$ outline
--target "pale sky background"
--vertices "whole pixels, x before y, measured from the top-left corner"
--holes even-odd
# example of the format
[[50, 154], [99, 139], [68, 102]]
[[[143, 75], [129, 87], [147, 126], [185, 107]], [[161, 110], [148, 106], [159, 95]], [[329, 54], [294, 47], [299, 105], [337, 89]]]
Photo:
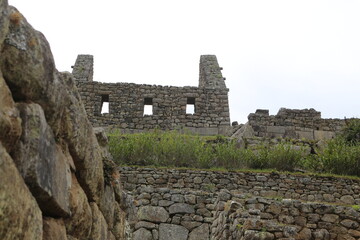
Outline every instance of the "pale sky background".
[[77, 54], [91, 54], [95, 56], [94, 80], [104, 82], [127, 82], [181, 86], [198, 86], [198, 65], [201, 54], [216, 54], [227, 84], [230, 90], [229, 97], [231, 121], [246, 122], [248, 114], [258, 109], [269, 109], [271, 114], [276, 114], [280, 107], [304, 109], [311, 108], [321, 111], [324, 118], [360, 117], [360, 1], [356, 0], [227, 0], [150, 0], [106, 0], [102, 1], [84, 0], [9, 0], [9, 4], [13, 5], [21, 11], [33, 27], [45, 34], [50, 43], [57, 67], [61, 71], [70, 71], [76, 59]]

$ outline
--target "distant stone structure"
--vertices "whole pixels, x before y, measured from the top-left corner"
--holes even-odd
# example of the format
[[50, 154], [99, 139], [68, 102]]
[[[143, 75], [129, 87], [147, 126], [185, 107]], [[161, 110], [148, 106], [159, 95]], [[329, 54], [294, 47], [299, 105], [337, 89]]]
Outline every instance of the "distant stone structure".
[[[93, 56], [89, 55], [79, 55], [73, 68], [73, 74], [88, 116], [94, 126], [113, 126], [122, 129], [127, 132], [138, 132], [155, 128], [166, 129], [187, 129], [192, 132], [204, 135], [208, 135], [225, 134], [230, 126], [228, 95], [229, 90], [226, 86], [217, 59], [215, 55], [203, 55], [200, 59], [199, 87], [182, 87], [151, 85], [128, 83], [105, 83], [93, 81]], [[108, 113], [101, 113], [104, 103], [109, 103]], [[150, 114], [144, 114], [146, 107], [150, 109]], [[189, 112], [190, 107], [194, 112]]]
[[251, 113], [248, 117], [248, 126], [252, 127], [254, 136], [259, 137], [265, 137], [272, 138], [276, 137], [285, 138], [303, 139], [313, 140], [330, 139], [334, 137], [346, 124], [344, 119], [325, 119], [321, 118], [321, 113], [313, 109], [294, 110], [292, 109], [281, 108], [276, 115], [269, 115], [269, 110], [264, 110], [258, 109], [255, 113]]

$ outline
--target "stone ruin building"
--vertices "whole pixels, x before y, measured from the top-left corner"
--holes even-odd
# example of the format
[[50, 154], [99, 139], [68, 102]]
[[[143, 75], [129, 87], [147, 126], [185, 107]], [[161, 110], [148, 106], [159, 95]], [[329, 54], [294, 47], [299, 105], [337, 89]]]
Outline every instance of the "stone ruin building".
[[301, 109], [303, 110], [281, 108], [276, 115], [269, 115], [269, 110], [265, 110], [259, 109], [254, 113], [249, 114], [248, 119], [248, 126], [252, 127], [254, 137], [277, 138], [305, 139], [310, 140], [324, 140], [333, 138], [344, 127], [346, 123], [344, 119], [327, 119], [321, 118], [321, 112], [312, 109]]
[[[231, 129], [230, 124], [228, 94], [229, 90], [226, 85], [215, 55], [204, 55], [200, 56], [199, 73], [199, 87], [193, 87], [187, 86], [183, 87], [152, 85], [129, 83], [106, 83], [93, 81], [93, 55], [79, 55], [73, 68], [73, 76], [75, 80], [87, 113], [88, 117], [94, 126], [106, 127], [111, 126], [118, 128], [125, 132], [133, 133], [156, 128], [185, 130], [202, 135], [230, 135], [234, 132], [233, 137], [242, 138], [245, 132], [247, 138], [251, 137], [272, 138], [286, 138], [316, 140], [324, 140], [333, 138], [346, 124], [344, 119], [323, 119], [320, 112], [313, 109], [306, 109], [298, 110], [281, 108], [276, 115], [269, 115], [269, 110], [258, 109], [255, 113], [249, 114], [248, 121], [242, 128], [235, 126]], [[106, 113], [101, 113], [105, 104], [109, 105]]]
[[[93, 56], [89, 55], [79, 55], [73, 68], [73, 75], [89, 118], [94, 126], [113, 126], [121, 129], [127, 132], [139, 132], [145, 130], [157, 128], [164, 129], [186, 129], [194, 133], [205, 135], [210, 135], [225, 134], [230, 126], [228, 95], [229, 90], [226, 86], [217, 59], [215, 55], [201, 55], [200, 60], [199, 87], [187, 86], [183, 87], [152, 85], [118, 82], [120, 83], [106, 83], [93, 81]], [[102, 109], [105, 104], [108, 104], [108, 113], [102, 113]], [[144, 110], [149, 108], [149, 113]]]

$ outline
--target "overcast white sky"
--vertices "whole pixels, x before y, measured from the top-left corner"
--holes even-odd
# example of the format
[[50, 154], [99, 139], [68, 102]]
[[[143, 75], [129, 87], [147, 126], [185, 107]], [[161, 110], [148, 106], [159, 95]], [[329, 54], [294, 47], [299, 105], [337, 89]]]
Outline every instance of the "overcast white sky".
[[60, 1], [40, 0], [9, 0], [9, 4], [13, 5], [21, 11], [34, 28], [44, 33], [50, 43], [57, 67], [60, 71], [70, 71], [78, 54], [92, 54], [95, 58], [94, 80], [105, 82], [127, 82], [182, 86], [198, 86], [198, 65], [201, 54], [216, 54], [223, 71], [227, 86], [230, 90], [229, 95], [231, 121], [246, 122], [248, 114], [260, 108], [269, 109], [271, 114], [276, 114], [280, 107], [293, 108], [313, 108], [322, 112], [322, 116], [328, 118], [360, 117], [360, 0], [247, 0], [180, 0], [106, 0], [102, 1], [84, 0], [64, 0]]

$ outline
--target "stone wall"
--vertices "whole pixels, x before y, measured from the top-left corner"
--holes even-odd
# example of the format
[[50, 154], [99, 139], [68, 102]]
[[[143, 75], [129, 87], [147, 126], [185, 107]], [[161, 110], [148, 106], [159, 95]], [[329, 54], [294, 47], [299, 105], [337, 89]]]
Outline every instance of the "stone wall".
[[55, 65], [48, 42], [41, 33], [33, 29], [24, 17], [4, 0], [0, 0], [0, 160], [0, 240], [27, 239], [65, 240], [90, 239], [126, 239], [125, 231], [127, 223], [125, 217], [131, 206], [119, 185], [119, 174], [106, 147], [106, 135], [98, 129], [94, 130], [88, 119], [73, 79], [71, 73], [60, 73], [55, 69]]
[[[228, 90], [225, 85], [216, 57], [212, 55], [201, 56], [200, 63], [200, 74], [199, 87], [181, 87], [150, 85], [127, 83], [104, 83], [92, 81], [92, 77], [86, 77], [86, 74], [92, 72], [87, 70], [92, 68], [92, 58], [87, 55], [79, 55], [74, 68], [73, 74], [77, 81], [77, 85], [84, 103], [86, 111], [91, 122], [96, 126], [112, 126], [132, 132], [140, 131], [157, 128], [164, 129], [187, 129], [193, 132], [205, 135], [225, 134], [230, 125], [228, 97]], [[109, 102], [109, 113], [100, 113], [104, 103]], [[152, 114], [144, 115], [144, 109], [146, 105], [152, 108]], [[186, 107], [190, 105], [194, 106], [194, 113], [187, 113]], [[79, 73], [82, 68], [83, 72]]]
[[296, 200], [286, 199], [269, 199], [258, 197], [243, 199], [231, 196], [232, 200], [224, 201], [218, 200], [216, 206], [217, 211], [211, 229], [211, 239], [216, 240], [233, 240], [242, 239], [246, 240], [259, 239], [293, 239], [300, 240], [323, 239], [359, 239], [360, 235], [359, 220], [360, 212], [352, 207], [348, 206], [339, 206], [321, 203], [304, 203]]
[[[350, 235], [355, 237], [359, 232], [360, 213], [358, 208], [346, 207], [360, 204], [360, 179], [354, 179], [300, 175], [284, 173], [219, 172], [182, 169], [163, 169], [128, 167], [120, 167], [121, 181], [128, 193], [134, 197], [138, 218], [134, 228], [134, 239], [140, 239], [146, 236], [150, 239], [242, 239], [262, 239], [252, 236], [265, 234], [270, 237], [263, 239], [290, 239], [295, 236], [295, 239], [331, 239], [329, 238], [316, 238], [317, 234], [323, 234], [335, 240], [338, 235], [345, 236], [352, 231]], [[310, 235], [310, 238], [301, 238], [301, 234]], [[314, 223], [314, 219], [320, 220]], [[177, 236], [172, 238], [168, 236]]]
[[286, 138], [284, 137], [301, 139], [302, 138], [310, 140], [331, 139], [345, 126], [345, 120], [341, 119], [321, 119], [321, 113], [313, 109], [309, 109], [297, 110], [281, 108], [276, 115], [269, 115], [269, 110], [258, 110], [254, 113], [251, 113], [248, 117], [248, 123], [254, 131], [254, 136], [259, 137], [266, 137], [270, 138], [277, 137]]

